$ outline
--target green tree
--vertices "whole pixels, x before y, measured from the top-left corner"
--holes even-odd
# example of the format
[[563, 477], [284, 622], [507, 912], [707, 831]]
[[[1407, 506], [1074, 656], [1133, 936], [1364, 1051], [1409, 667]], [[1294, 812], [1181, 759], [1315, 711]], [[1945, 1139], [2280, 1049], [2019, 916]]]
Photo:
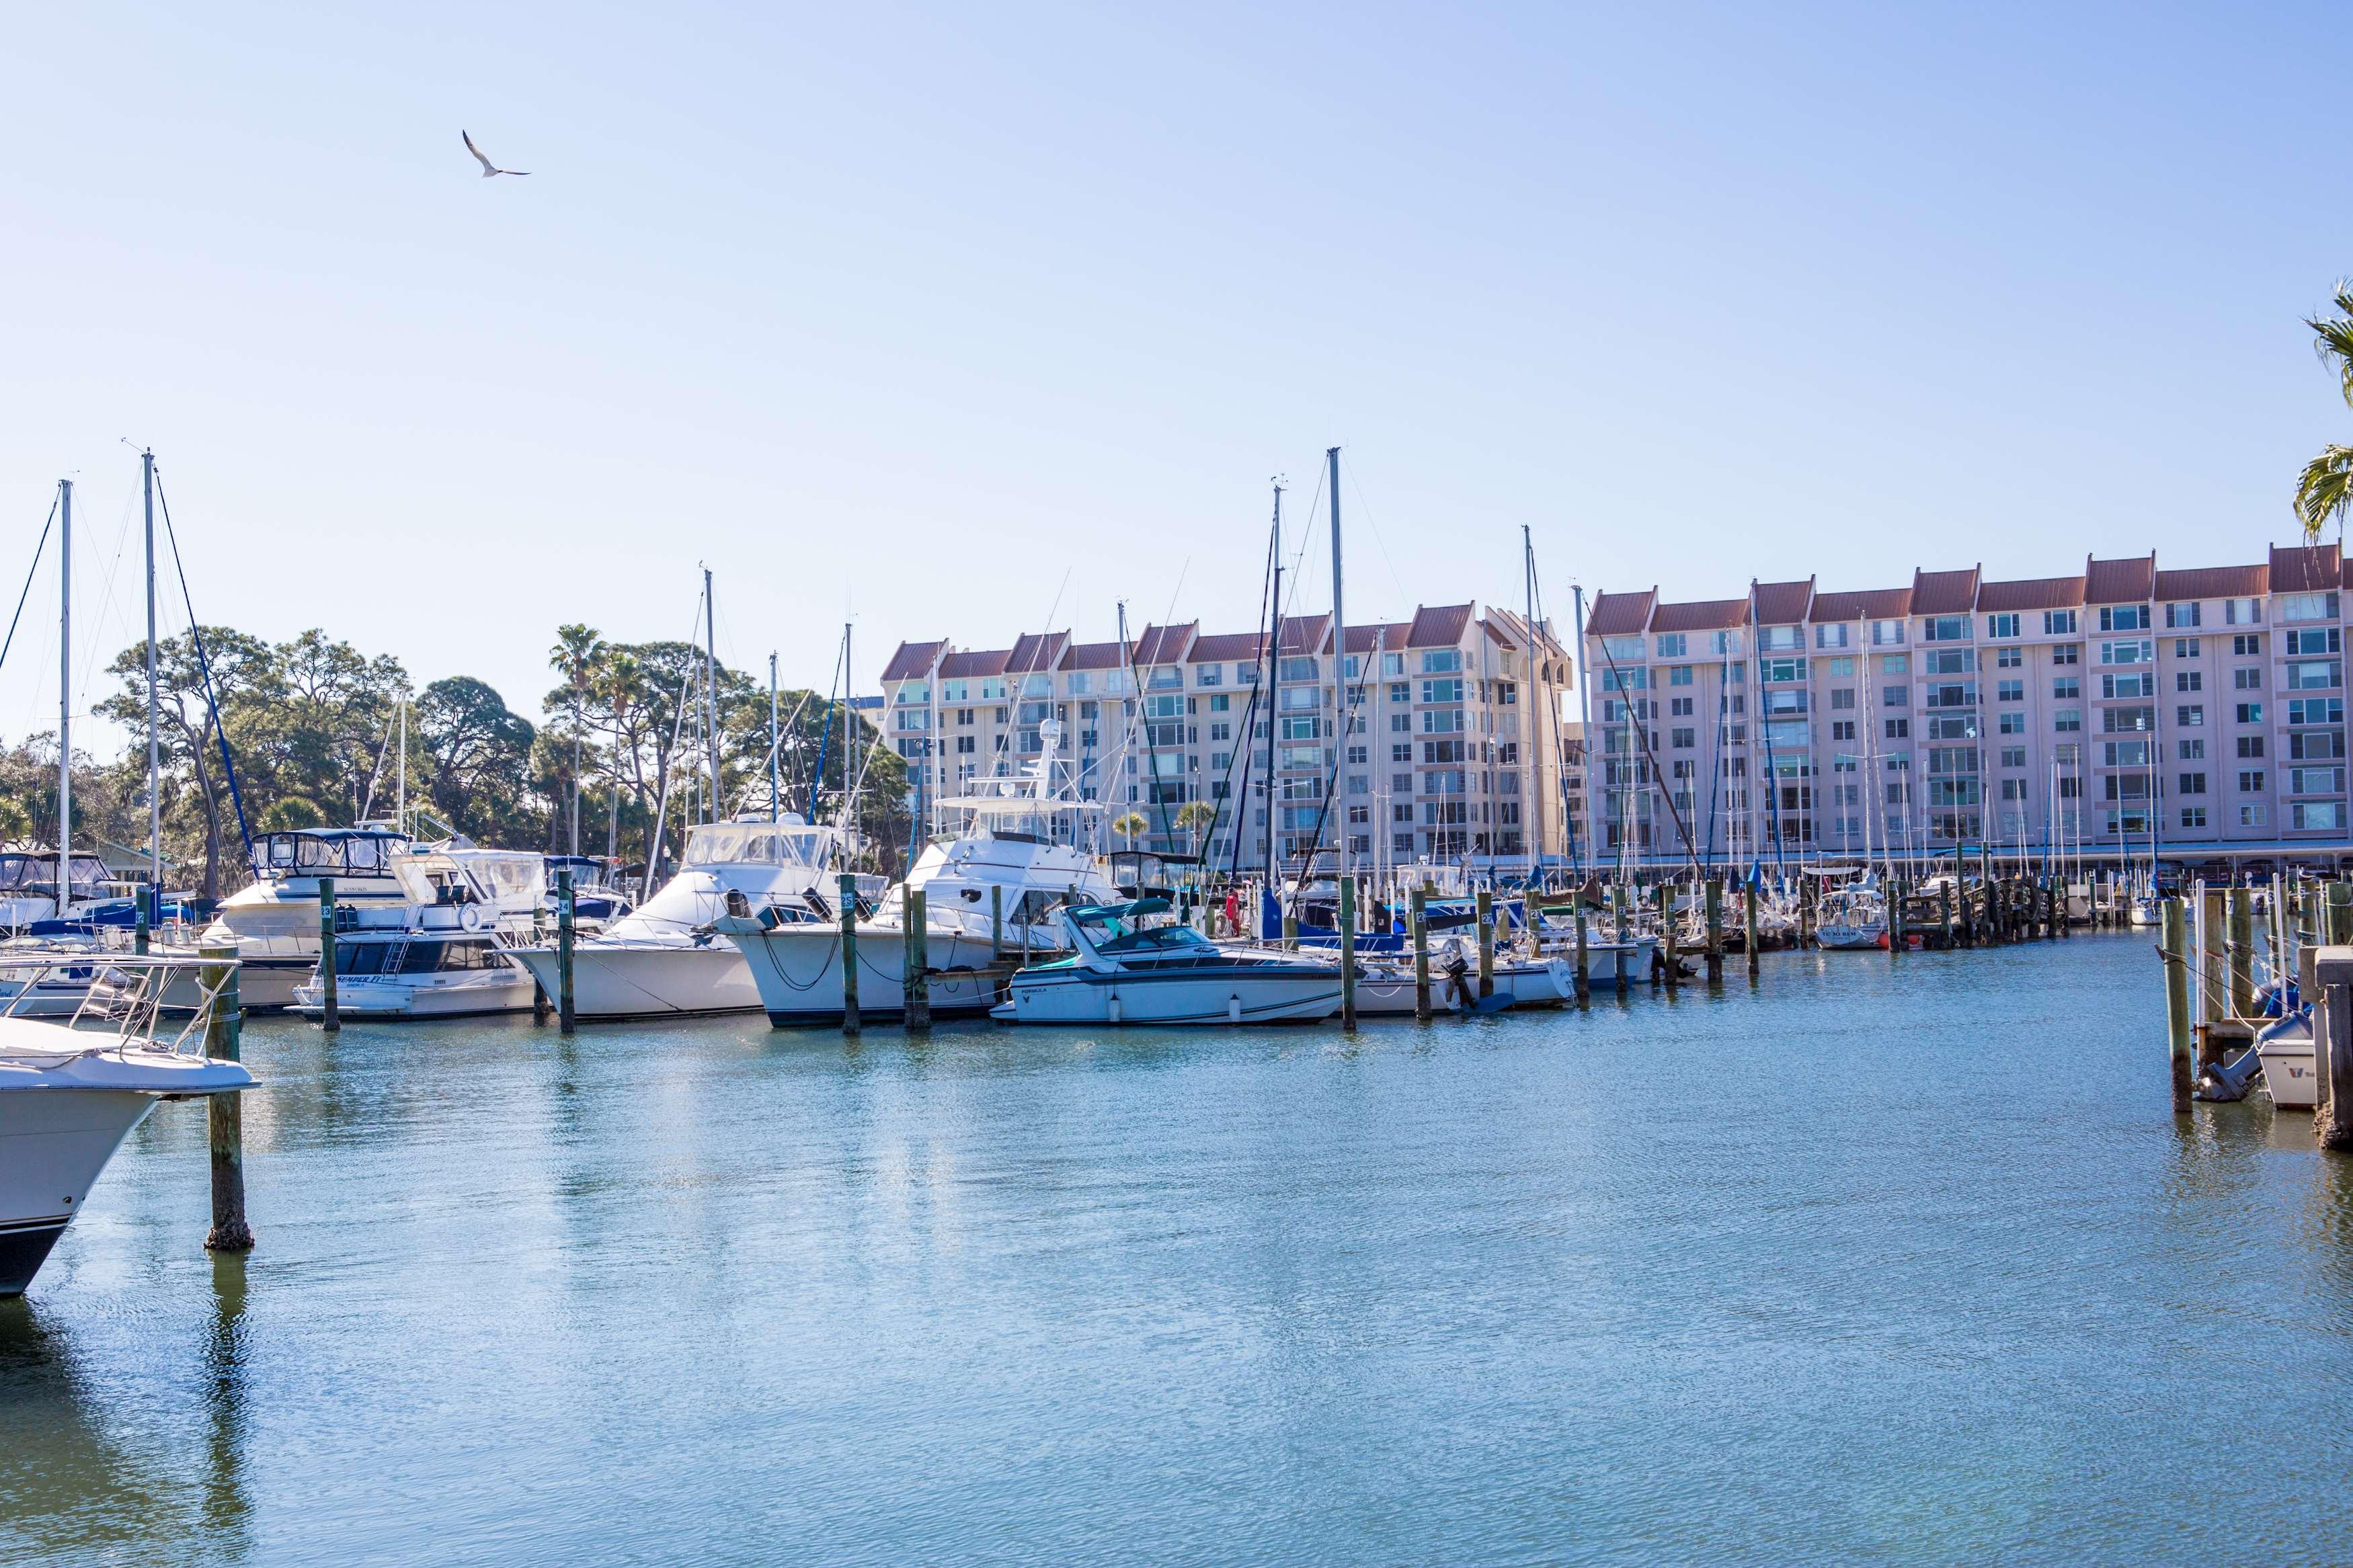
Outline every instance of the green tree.
[[[598, 631], [583, 624], [572, 624], [558, 627], [557, 639], [550, 654], [550, 665], [563, 679], [564, 712], [569, 721], [570, 763], [561, 782], [567, 812], [569, 853], [579, 853], [580, 772], [585, 737], [584, 716], [587, 695], [595, 684], [605, 649]], [[555, 711], [553, 703], [543, 711]]]
[[532, 751], [536, 732], [532, 723], [510, 711], [493, 688], [470, 677], [451, 677], [431, 683], [420, 693], [416, 707], [419, 743], [429, 772], [428, 790], [437, 813], [454, 829], [488, 844], [542, 842], [548, 820], [532, 792]]
[[[2307, 543], [2316, 543], [2327, 523], [2333, 519], [2341, 526], [2348, 510], [2353, 509], [2353, 446], [2331, 443], [2306, 465], [2298, 482], [2295, 504]], [[2314, 332], [2316, 352], [2337, 379], [2340, 395], [2348, 406], [2353, 406], [2353, 279], [2338, 283], [2332, 302], [2337, 314], [2306, 319], [2306, 325]]]
[[1219, 808], [1209, 801], [1196, 798], [1181, 807], [1174, 818], [1175, 826], [1191, 835], [1195, 853], [1199, 854], [1202, 835], [1219, 819]]
[[1148, 830], [1149, 824], [1140, 813], [1128, 812], [1116, 818], [1112, 825], [1113, 830], [1121, 834], [1125, 840], [1127, 847], [1133, 848], [1134, 837]]
[[[220, 758], [221, 721], [206, 693], [194, 637], [185, 634], [158, 643], [159, 748], [164, 769], [163, 795], [167, 858], [185, 864], [202, 859], [204, 896], [216, 899], [223, 895], [223, 840], [226, 826], [234, 820], [228, 781]], [[251, 714], [275, 679], [270, 649], [260, 640], [226, 627], [202, 627], [202, 638], [223, 712]], [[121, 652], [107, 668], [121, 688], [98, 704], [96, 711], [134, 733], [142, 767], [146, 706], [144, 643]], [[232, 752], [243, 739], [232, 721]]]

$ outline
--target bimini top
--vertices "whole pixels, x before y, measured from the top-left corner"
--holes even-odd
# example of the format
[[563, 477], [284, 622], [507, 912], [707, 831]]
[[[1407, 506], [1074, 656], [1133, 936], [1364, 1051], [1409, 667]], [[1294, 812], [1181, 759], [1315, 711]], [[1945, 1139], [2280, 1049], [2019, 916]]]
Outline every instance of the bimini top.
[[1167, 898], [1147, 897], [1117, 903], [1075, 906], [1066, 911], [1067, 918], [1074, 922], [1090, 923], [1105, 923], [1115, 921], [1131, 921], [1145, 916], [1167, 912], [1173, 907]]
[[280, 877], [357, 876], [387, 876], [394, 851], [410, 842], [409, 837], [394, 829], [369, 826], [355, 827], [314, 827], [271, 832], [253, 840], [252, 860], [257, 875]]

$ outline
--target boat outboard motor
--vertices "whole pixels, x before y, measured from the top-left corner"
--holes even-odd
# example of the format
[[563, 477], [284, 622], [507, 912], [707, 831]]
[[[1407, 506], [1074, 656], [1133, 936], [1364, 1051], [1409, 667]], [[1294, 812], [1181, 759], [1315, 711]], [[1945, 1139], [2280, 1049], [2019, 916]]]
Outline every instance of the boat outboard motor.
[[2245, 1050], [2230, 1061], [2205, 1068], [2193, 1097], [2202, 1101], [2232, 1102], [2243, 1100], [2262, 1068], [2260, 1047], [2265, 1040], [2291, 1027], [2310, 1026], [2309, 1009], [2300, 1009], [2263, 1028]]

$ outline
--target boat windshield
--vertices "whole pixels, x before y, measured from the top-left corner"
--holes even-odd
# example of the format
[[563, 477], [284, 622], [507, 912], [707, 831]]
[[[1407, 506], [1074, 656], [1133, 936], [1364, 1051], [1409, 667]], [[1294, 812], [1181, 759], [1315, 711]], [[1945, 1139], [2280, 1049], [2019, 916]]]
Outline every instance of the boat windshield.
[[[56, 855], [14, 852], [0, 856], [0, 892], [36, 889], [47, 892], [55, 889]], [[100, 857], [78, 853], [69, 856], [69, 869], [73, 897], [92, 896], [111, 877]]]
[[1174, 924], [1141, 930], [1122, 930], [1119, 934], [1100, 944], [1099, 951], [1106, 954], [1171, 951], [1188, 948], [1214, 948], [1213, 944], [1190, 927]]
[[695, 826], [690, 833], [685, 861], [690, 866], [751, 864], [820, 868], [828, 862], [833, 834], [828, 828], [780, 824], [721, 823]]

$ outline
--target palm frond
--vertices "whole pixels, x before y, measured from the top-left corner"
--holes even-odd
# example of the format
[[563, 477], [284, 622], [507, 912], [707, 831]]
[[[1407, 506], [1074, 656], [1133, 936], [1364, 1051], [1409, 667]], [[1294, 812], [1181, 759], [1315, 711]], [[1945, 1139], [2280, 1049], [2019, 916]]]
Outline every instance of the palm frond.
[[2294, 503], [2307, 543], [2316, 542], [2328, 521], [2335, 519], [2340, 524], [2353, 510], [2353, 447], [2331, 444], [2306, 465], [2298, 483]]
[[2323, 363], [2333, 369], [2339, 377], [2341, 394], [2349, 406], [2353, 405], [2353, 279], [2338, 282], [2332, 300], [2339, 314], [2335, 317], [2317, 316], [2305, 321], [2315, 334], [2316, 351]]

